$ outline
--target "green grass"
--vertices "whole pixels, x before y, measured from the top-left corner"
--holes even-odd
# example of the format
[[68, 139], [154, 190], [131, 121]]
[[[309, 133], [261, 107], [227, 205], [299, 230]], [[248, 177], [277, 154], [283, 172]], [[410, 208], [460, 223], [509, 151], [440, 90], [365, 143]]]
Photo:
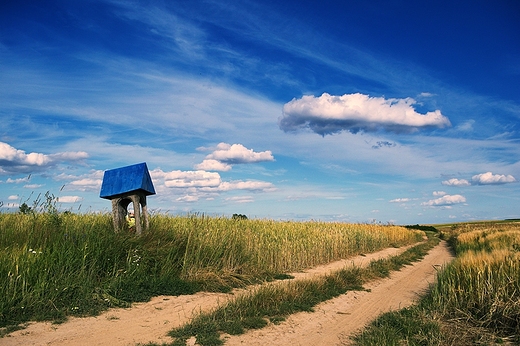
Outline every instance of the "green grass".
[[247, 330], [261, 328], [270, 322], [275, 323], [282, 321], [291, 314], [302, 311], [312, 311], [317, 304], [338, 296], [352, 290], [363, 290], [362, 285], [371, 280], [387, 277], [391, 271], [399, 270], [406, 265], [419, 260], [434, 246], [439, 242], [438, 238], [431, 237], [429, 241], [415, 246], [407, 250], [400, 255], [387, 259], [372, 261], [367, 268], [349, 268], [315, 279], [296, 281], [263, 286], [248, 294], [240, 296], [234, 300], [210, 313], [201, 314], [188, 324], [184, 326], [173, 330], [168, 334], [176, 339], [172, 345], [184, 345], [188, 338], [195, 336], [198, 344], [205, 346], [220, 345], [224, 342], [220, 338], [221, 332], [234, 335], [243, 333]]
[[6, 278], [0, 282], [0, 327], [32, 320], [49, 320], [62, 321], [71, 315], [92, 315], [112, 306], [127, 306], [128, 302], [146, 300], [156, 294], [173, 294], [192, 293], [198, 289], [196, 283], [187, 283], [179, 278], [179, 260], [176, 249], [149, 245], [165, 239], [138, 238], [111, 232], [112, 222], [108, 215], [60, 215], [60, 223], [58, 227], [47, 214], [22, 215], [14, 214], [0, 214], [0, 247], [0, 277]]
[[33, 320], [50, 320], [62, 323], [69, 316], [95, 315], [109, 307], [126, 306], [133, 302], [149, 300], [152, 296], [190, 294], [200, 290], [224, 291], [254, 283], [286, 278], [286, 273], [296, 271], [360, 253], [368, 253], [390, 246], [400, 246], [413, 243], [420, 239], [423, 233], [396, 226], [363, 225], [317, 222], [277, 222], [270, 220], [239, 220], [201, 215], [176, 216], [152, 215], [150, 219], [150, 231], [139, 237], [124, 232], [114, 233], [110, 214], [87, 214], [59, 213], [52, 203], [52, 197], [46, 195], [47, 201], [24, 214], [0, 213], [0, 278], [0, 327], [7, 327]]
[[443, 345], [441, 335], [441, 330], [439, 324], [424, 316], [421, 310], [411, 307], [395, 312], [386, 313], [382, 315], [377, 319], [361, 334], [355, 338], [356, 345], [363, 346], [385, 345], [388, 346], [393, 345], [397, 346], [402, 345], [416, 346], [429, 345]]

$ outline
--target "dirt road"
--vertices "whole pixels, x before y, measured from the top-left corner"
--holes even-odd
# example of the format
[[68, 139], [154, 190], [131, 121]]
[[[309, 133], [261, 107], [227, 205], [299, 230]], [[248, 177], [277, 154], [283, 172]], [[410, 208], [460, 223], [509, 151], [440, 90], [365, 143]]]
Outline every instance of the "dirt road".
[[406, 307], [412, 305], [417, 298], [426, 291], [429, 285], [434, 282], [436, 270], [452, 258], [446, 243], [442, 243], [428, 253], [422, 261], [406, 267], [397, 272], [393, 272], [389, 278], [364, 285], [370, 292], [364, 291], [348, 292], [343, 295], [318, 305], [313, 313], [298, 313], [291, 316], [283, 324], [274, 325], [239, 336], [229, 337], [226, 342], [226, 346], [246, 345], [250, 346], [259, 345], [289, 345], [294, 346], [345, 345], [349, 345], [349, 336], [363, 327], [382, 313]]
[[[362, 327], [383, 312], [410, 305], [434, 280], [437, 267], [452, 259], [445, 242], [435, 248], [420, 262], [392, 274], [390, 278], [365, 285], [372, 292], [351, 292], [316, 306], [315, 313], [299, 313], [291, 316], [282, 324], [274, 325], [239, 336], [227, 337], [225, 345], [344, 345], [348, 343], [348, 335]], [[176, 297], [162, 296], [153, 298], [150, 302], [137, 304], [128, 309], [112, 309], [97, 317], [79, 318], [72, 318], [64, 324], [56, 325], [49, 323], [32, 323], [26, 329], [18, 331], [0, 339], [0, 345], [10, 346], [33, 345], [86, 345], [133, 345], [151, 342], [160, 343], [173, 341], [166, 333], [176, 327], [183, 325], [199, 312], [211, 310], [242, 291], [234, 291], [234, 294], [206, 293]], [[304, 273], [294, 273], [295, 279], [300, 279], [328, 273], [342, 268], [346, 265], [366, 266], [371, 260], [395, 255], [405, 250], [391, 248], [380, 252], [336, 262], [309, 270]]]

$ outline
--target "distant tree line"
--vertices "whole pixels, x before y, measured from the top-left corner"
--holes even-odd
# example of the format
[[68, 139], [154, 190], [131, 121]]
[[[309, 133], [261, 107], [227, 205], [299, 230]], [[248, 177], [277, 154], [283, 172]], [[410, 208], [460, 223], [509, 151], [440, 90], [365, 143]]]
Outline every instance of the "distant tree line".
[[438, 231], [435, 227], [431, 226], [428, 226], [416, 224], [417, 225], [407, 225], [403, 227], [410, 229], [415, 229], [425, 231], [438, 232]]
[[241, 214], [233, 214], [232, 217], [233, 220], [246, 220], [249, 218], [245, 215]]

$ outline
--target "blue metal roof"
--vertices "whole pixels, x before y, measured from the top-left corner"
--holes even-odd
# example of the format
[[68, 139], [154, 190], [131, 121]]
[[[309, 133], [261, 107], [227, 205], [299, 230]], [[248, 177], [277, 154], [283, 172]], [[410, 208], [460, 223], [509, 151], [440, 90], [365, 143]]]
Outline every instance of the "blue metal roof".
[[124, 194], [135, 192], [139, 192], [148, 195], [152, 195], [156, 193], [147, 167], [146, 162], [105, 171], [104, 174], [100, 195], [101, 198], [110, 199], [116, 198]]

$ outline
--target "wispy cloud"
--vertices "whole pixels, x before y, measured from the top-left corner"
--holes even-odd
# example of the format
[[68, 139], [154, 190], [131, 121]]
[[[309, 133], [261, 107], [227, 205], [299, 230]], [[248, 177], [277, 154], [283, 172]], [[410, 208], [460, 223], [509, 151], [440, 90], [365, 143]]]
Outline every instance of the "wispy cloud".
[[79, 175], [67, 174], [62, 173], [53, 177], [55, 181], [63, 183], [62, 189], [67, 190], [89, 192], [98, 192], [101, 188], [104, 171], [100, 170], [91, 170], [90, 172], [83, 174]]
[[60, 203], [75, 203], [83, 200], [83, 198], [79, 196], [61, 196], [57, 198], [57, 201]]
[[395, 198], [397, 199], [393, 199], [388, 202], [392, 203], [403, 203], [408, 202], [412, 199], [408, 198]]
[[29, 184], [22, 186], [27, 189], [37, 189], [45, 185], [42, 184]]
[[443, 181], [442, 182], [443, 185], [450, 186], [469, 186], [471, 185], [469, 181], [465, 179], [463, 179], [451, 178], [451, 179]]
[[232, 197], [226, 198], [226, 201], [228, 201], [236, 203], [250, 203], [254, 202], [254, 198], [251, 196], [236, 196]]
[[417, 113], [413, 107], [416, 102], [413, 98], [399, 99], [387, 99], [380, 97], [372, 97], [358, 93], [339, 96], [334, 96], [324, 93], [320, 97], [304, 96], [300, 99], [294, 99], [283, 106], [283, 115], [279, 120], [279, 127], [286, 132], [307, 128], [321, 135], [331, 134], [343, 131], [354, 133], [361, 131], [368, 132], [374, 132], [380, 130], [399, 133], [406, 133], [413, 132], [420, 128], [429, 127], [443, 128], [451, 125], [450, 121], [437, 110], [423, 114]]
[[29, 176], [25, 178], [19, 178], [15, 179], [9, 178], [6, 180], [6, 183], [15, 183], [13, 184], [28, 183], [26, 182], [30, 181], [30, 176]]
[[383, 141], [379, 141], [376, 143], [377, 144], [372, 146], [373, 149], [379, 149], [385, 147], [395, 147], [396, 145], [396, 143], [395, 142]]

